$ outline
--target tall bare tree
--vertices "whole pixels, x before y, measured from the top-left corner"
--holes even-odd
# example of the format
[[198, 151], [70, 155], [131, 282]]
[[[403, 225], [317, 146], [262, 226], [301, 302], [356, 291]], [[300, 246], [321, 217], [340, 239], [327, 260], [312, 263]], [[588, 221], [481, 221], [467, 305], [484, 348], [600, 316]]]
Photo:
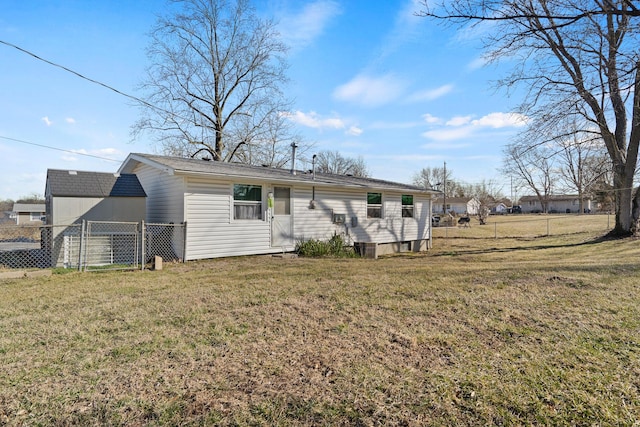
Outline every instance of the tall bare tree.
[[579, 212], [585, 212], [584, 200], [587, 195], [592, 195], [595, 186], [601, 179], [606, 174], [611, 170], [609, 159], [598, 140], [594, 140], [590, 137], [581, 133], [575, 133], [571, 138], [565, 141], [562, 145], [562, 149], [559, 154], [559, 162], [558, 174], [560, 181], [568, 191], [575, 191], [579, 199]]
[[514, 179], [517, 186], [528, 189], [536, 195], [542, 207], [543, 212], [547, 212], [549, 201], [552, 191], [554, 163], [553, 152], [543, 145], [531, 147], [524, 140], [519, 142], [508, 145], [504, 150], [504, 159], [503, 172]]
[[447, 196], [456, 197], [463, 197], [467, 196], [466, 188], [462, 183], [454, 178], [453, 170], [442, 167], [425, 167], [413, 175], [412, 180], [413, 185], [427, 189], [437, 189], [442, 190], [445, 188], [444, 184], [446, 181], [446, 188]]
[[270, 131], [278, 133], [288, 129], [268, 126], [282, 124], [277, 120], [286, 104], [280, 87], [287, 81], [285, 71], [287, 66], [284, 57], [287, 48], [280, 40], [273, 22], [259, 18], [255, 13], [249, 0], [169, 0], [175, 13], [159, 18], [151, 34], [148, 56], [150, 62], [146, 80], [141, 86], [146, 101], [142, 106], [142, 115], [133, 128], [134, 137], [148, 130], [155, 135], [165, 153], [187, 157], [206, 151], [214, 160], [229, 161], [243, 148], [274, 139], [264, 135]]
[[546, 120], [564, 120], [576, 114], [596, 129], [612, 163], [616, 201], [616, 221], [614, 233], [622, 235], [634, 231], [640, 218], [640, 203], [636, 200], [632, 207], [634, 176], [637, 163], [640, 140], [640, 29], [638, 25], [640, 14], [636, 1], [630, 0], [455, 0], [434, 2], [422, 0], [424, 6], [421, 15], [463, 25], [477, 25], [487, 22], [492, 24], [483, 27], [488, 58], [494, 60], [508, 57], [517, 62], [511, 74], [498, 82], [502, 86], [524, 85], [529, 91], [519, 111], [534, 119], [529, 123], [533, 127], [543, 126]]
[[482, 180], [480, 183], [469, 185], [467, 189], [467, 193], [476, 199], [478, 203], [476, 215], [480, 225], [485, 225], [491, 211], [496, 205], [498, 200], [502, 199], [502, 186], [492, 180]]
[[369, 173], [365, 162], [362, 157], [354, 158], [343, 156], [339, 151], [321, 151], [316, 156], [316, 172], [345, 175], [347, 174], [359, 177], [369, 177]]

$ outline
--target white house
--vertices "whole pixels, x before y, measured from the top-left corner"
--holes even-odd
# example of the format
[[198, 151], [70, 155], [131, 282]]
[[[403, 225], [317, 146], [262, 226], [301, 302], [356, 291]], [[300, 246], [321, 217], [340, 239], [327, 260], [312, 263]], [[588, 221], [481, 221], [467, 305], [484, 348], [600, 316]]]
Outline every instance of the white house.
[[[547, 213], [579, 213], [580, 209], [579, 195], [553, 195], [548, 197]], [[541, 203], [538, 197], [534, 196], [525, 196], [520, 199], [520, 203], [523, 213], [540, 213], [544, 212], [544, 208]], [[591, 212], [591, 198], [586, 196], [583, 199], [583, 210], [585, 214]]]
[[293, 250], [297, 241], [305, 239], [327, 239], [336, 233], [343, 234], [348, 243], [376, 243], [380, 254], [387, 250], [403, 250], [420, 251], [430, 248], [431, 198], [436, 192], [409, 185], [379, 180], [338, 175], [314, 173], [202, 160], [133, 153], [129, 155], [120, 168], [119, 173], [136, 174], [147, 196], [147, 222], [186, 223], [187, 227], [184, 258], [188, 260], [244, 255], [277, 253]]
[[444, 213], [442, 212], [452, 213], [458, 215], [476, 215], [480, 206], [480, 202], [474, 197], [446, 197], [446, 206], [444, 206], [445, 200], [441, 195], [438, 199], [434, 200], [433, 207], [433, 213]]

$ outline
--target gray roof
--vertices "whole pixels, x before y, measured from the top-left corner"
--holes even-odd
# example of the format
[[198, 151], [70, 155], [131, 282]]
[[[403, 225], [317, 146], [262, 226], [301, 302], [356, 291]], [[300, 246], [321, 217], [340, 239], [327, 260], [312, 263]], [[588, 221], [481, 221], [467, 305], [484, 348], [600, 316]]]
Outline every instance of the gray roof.
[[62, 170], [49, 169], [47, 173], [47, 193], [52, 196], [67, 197], [146, 197], [146, 194], [136, 175], [132, 174], [120, 174], [97, 172]]
[[20, 203], [15, 203], [13, 206], [13, 212], [37, 213], [41, 213], [46, 211], [45, 204]]
[[288, 169], [284, 169], [205, 160], [144, 154], [132, 153], [119, 169], [124, 172], [132, 172], [136, 162], [146, 163], [165, 170], [169, 173], [188, 174], [199, 174], [220, 177], [227, 177], [257, 179], [266, 180], [274, 182], [301, 183], [339, 187], [353, 187], [365, 189], [392, 190], [431, 193], [437, 193], [436, 191], [428, 190], [412, 185], [376, 179], [332, 174], [316, 173], [314, 178], [312, 173], [308, 171], [296, 171], [295, 175]]

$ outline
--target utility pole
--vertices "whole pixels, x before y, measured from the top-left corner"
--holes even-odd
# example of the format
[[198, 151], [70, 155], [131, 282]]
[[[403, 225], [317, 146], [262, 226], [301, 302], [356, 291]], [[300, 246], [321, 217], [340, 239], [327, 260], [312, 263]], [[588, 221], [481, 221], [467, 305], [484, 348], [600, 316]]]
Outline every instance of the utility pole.
[[446, 161], [444, 162], [443, 177], [443, 214], [446, 214], [446, 187], [447, 189], [446, 184], [447, 180], [446, 179], [447, 176], [446, 171]]

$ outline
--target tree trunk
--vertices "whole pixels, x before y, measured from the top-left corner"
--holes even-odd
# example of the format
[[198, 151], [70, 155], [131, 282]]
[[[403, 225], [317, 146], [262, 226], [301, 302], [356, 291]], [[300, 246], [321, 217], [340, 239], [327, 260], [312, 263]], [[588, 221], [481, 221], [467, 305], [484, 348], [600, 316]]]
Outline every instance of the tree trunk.
[[631, 233], [634, 235], [640, 235], [640, 187], [635, 190], [635, 194], [632, 199], [631, 222]]
[[614, 168], [614, 185], [616, 209], [615, 227], [613, 231], [613, 234], [621, 236], [631, 234], [632, 216], [632, 205], [633, 183], [633, 175], [627, 176], [624, 166]]

